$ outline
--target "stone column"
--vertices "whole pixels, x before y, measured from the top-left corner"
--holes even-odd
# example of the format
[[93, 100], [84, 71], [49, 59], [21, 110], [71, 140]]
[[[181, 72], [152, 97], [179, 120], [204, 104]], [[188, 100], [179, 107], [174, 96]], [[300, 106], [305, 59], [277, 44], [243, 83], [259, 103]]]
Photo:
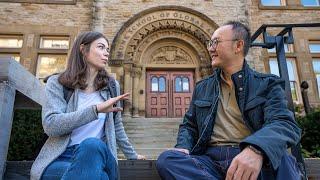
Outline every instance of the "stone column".
[[198, 67], [196, 67], [195, 72], [195, 77], [194, 82], [197, 82], [202, 79], [201, 77], [200, 68]]
[[124, 71], [124, 93], [130, 92], [129, 93], [131, 94], [128, 100], [126, 101], [124, 101], [124, 109], [123, 116], [127, 117], [131, 117], [131, 112], [130, 112], [132, 108], [132, 79], [131, 74], [132, 68], [132, 64], [125, 64], [123, 65]]
[[212, 69], [207, 67], [201, 67], [200, 69], [201, 77], [203, 78], [211, 74], [212, 74]]
[[135, 67], [132, 69], [133, 85], [133, 90], [132, 94], [133, 102], [132, 100], [133, 104], [133, 117], [139, 117], [139, 89], [141, 88], [139, 88], [141, 73], [141, 68], [139, 67]]
[[94, 0], [93, 3], [93, 9], [92, 24], [92, 28], [91, 26], [92, 31], [96, 31], [102, 33], [103, 33], [103, 26], [104, 16], [103, 9], [105, 5], [105, 0]]

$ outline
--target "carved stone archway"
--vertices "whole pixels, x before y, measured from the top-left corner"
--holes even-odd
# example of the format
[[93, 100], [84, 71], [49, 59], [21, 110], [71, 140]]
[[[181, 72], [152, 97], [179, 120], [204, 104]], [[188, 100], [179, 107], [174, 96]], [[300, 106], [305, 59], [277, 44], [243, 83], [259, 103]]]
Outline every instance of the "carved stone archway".
[[136, 15], [127, 22], [123, 26], [114, 39], [112, 48], [110, 54], [110, 60], [109, 65], [114, 69], [122, 69], [123, 74], [119, 75], [124, 77], [124, 91], [133, 93], [129, 103], [125, 105], [124, 114], [130, 116], [137, 117], [144, 114], [145, 108], [145, 96], [144, 89], [145, 85], [146, 70], [154, 68], [166, 68], [193, 69], [195, 73], [195, 79], [199, 80], [210, 73], [210, 58], [206, 46], [206, 41], [209, 40], [211, 35], [218, 26], [210, 19], [204, 15], [196, 11], [184, 7], [172, 6], [161, 6], [146, 10]]

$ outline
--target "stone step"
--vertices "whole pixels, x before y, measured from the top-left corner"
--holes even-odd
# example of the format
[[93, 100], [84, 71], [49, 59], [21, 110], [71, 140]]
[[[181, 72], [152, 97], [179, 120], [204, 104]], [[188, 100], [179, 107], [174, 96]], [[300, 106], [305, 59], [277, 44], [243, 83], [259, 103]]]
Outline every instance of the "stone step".
[[[180, 118], [130, 118], [128, 119], [124, 119], [123, 122], [125, 129], [126, 133], [137, 152], [144, 155], [149, 159], [157, 159], [158, 155], [162, 152], [168, 149], [173, 147], [176, 143], [177, 134], [178, 134], [179, 125], [182, 119]], [[118, 158], [125, 158], [123, 154], [119, 152]]]
[[144, 142], [146, 143], [152, 141], [154, 141], [160, 143], [165, 143], [169, 141], [169, 142], [174, 141], [176, 141], [176, 138], [174, 137], [163, 137], [159, 138], [161, 137], [144, 138], [130, 138], [129, 136], [129, 140], [132, 142], [136, 143], [140, 142]]
[[177, 136], [178, 131], [156, 131], [148, 130], [144, 131], [134, 130], [127, 130], [126, 133], [129, 137], [147, 138], [150, 137], [160, 137], [173, 136]]
[[176, 143], [176, 140], [163, 141], [155, 140], [150, 140], [143, 142], [145, 141], [134, 141], [130, 140], [130, 141], [134, 146], [135, 147], [137, 148], [142, 147], [161, 147], [169, 145], [172, 145]]
[[183, 118], [144, 118], [146, 117], [132, 118], [124, 117], [121, 119], [125, 122], [127, 122], [136, 121], [134, 122], [141, 121], [152, 121], [165, 122], [170, 121], [168, 122], [173, 122], [182, 121]]

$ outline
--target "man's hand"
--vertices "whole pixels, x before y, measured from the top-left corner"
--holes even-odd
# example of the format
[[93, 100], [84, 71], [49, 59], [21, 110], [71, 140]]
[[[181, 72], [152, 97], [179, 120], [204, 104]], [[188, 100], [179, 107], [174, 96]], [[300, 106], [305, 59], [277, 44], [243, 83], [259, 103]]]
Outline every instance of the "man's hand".
[[256, 180], [259, 174], [262, 167], [263, 161], [263, 156], [259, 154], [258, 154], [249, 148], [247, 147], [233, 159], [231, 164], [227, 172], [226, 179], [227, 180], [232, 180], [236, 179], [243, 180]]
[[172, 148], [168, 150], [170, 150], [179, 151], [186, 154], [189, 154], [189, 150], [188, 149], [178, 148]]

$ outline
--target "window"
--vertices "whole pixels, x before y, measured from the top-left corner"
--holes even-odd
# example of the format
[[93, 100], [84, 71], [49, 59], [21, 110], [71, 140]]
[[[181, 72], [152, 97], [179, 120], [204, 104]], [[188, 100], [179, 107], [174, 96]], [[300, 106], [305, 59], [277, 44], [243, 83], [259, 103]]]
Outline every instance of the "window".
[[65, 68], [66, 64], [66, 60], [67, 56], [65, 55], [54, 55], [46, 54], [42, 54], [38, 56], [37, 71], [37, 78], [42, 79], [54, 73], [62, 72]]
[[17, 3], [32, 3], [47, 4], [76, 4], [76, 1], [78, 0], [0, 0], [0, 2], [4, 2]]
[[301, 0], [301, 4], [304, 6], [319, 6], [320, 4], [320, 0]]
[[51, 49], [69, 49], [69, 37], [41, 37], [40, 42], [40, 48]]
[[313, 58], [313, 67], [316, 79], [318, 93], [319, 99], [320, 97], [320, 57], [319, 59], [315, 58], [314, 60]]
[[151, 80], [151, 91], [154, 92], [165, 92], [166, 88], [166, 79], [163, 77], [152, 77]]
[[261, 0], [262, 5], [265, 6], [284, 6], [285, 5], [285, 1], [283, 0]]
[[[294, 52], [293, 48], [293, 44], [284, 44], [285, 53], [293, 53]], [[275, 47], [271, 49], [267, 49], [268, 53], [276, 53], [276, 48]]]
[[320, 53], [320, 43], [315, 43], [311, 42], [309, 45], [310, 54], [311, 53]]
[[181, 76], [180, 77], [176, 77], [175, 80], [175, 92], [189, 92], [189, 79], [187, 77]]
[[64, 35], [59, 36], [51, 35], [41, 35], [39, 44], [38, 49], [38, 55], [36, 77], [40, 79], [40, 80], [54, 73], [58, 73], [64, 71], [64, 70], [66, 66], [67, 58], [67, 54], [69, 49], [70, 43], [70, 36]]
[[20, 62], [20, 55], [18, 54], [0, 54], [0, 58], [9, 58], [7, 57], [15, 59], [17, 62]]
[[22, 36], [18, 36], [6, 35], [0, 35], [0, 48], [20, 48], [22, 47], [23, 41]]
[[[300, 98], [297, 97], [301, 95], [297, 93], [301, 92], [299, 90], [299, 84], [297, 71], [295, 61], [294, 59], [287, 59], [287, 67], [289, 76], [291, 92], [293, 101], [299, 101]], [[278, 60], [274, 58], [270, 58], [269, 63], [270, 69], [270, 73], [274, 74], [278, 76], [280, 76], [279, 69], [277, 61]]]
[[160, 77], [159, 80], [159, 92], [165, 92], [165, 78], [164, 77]]

